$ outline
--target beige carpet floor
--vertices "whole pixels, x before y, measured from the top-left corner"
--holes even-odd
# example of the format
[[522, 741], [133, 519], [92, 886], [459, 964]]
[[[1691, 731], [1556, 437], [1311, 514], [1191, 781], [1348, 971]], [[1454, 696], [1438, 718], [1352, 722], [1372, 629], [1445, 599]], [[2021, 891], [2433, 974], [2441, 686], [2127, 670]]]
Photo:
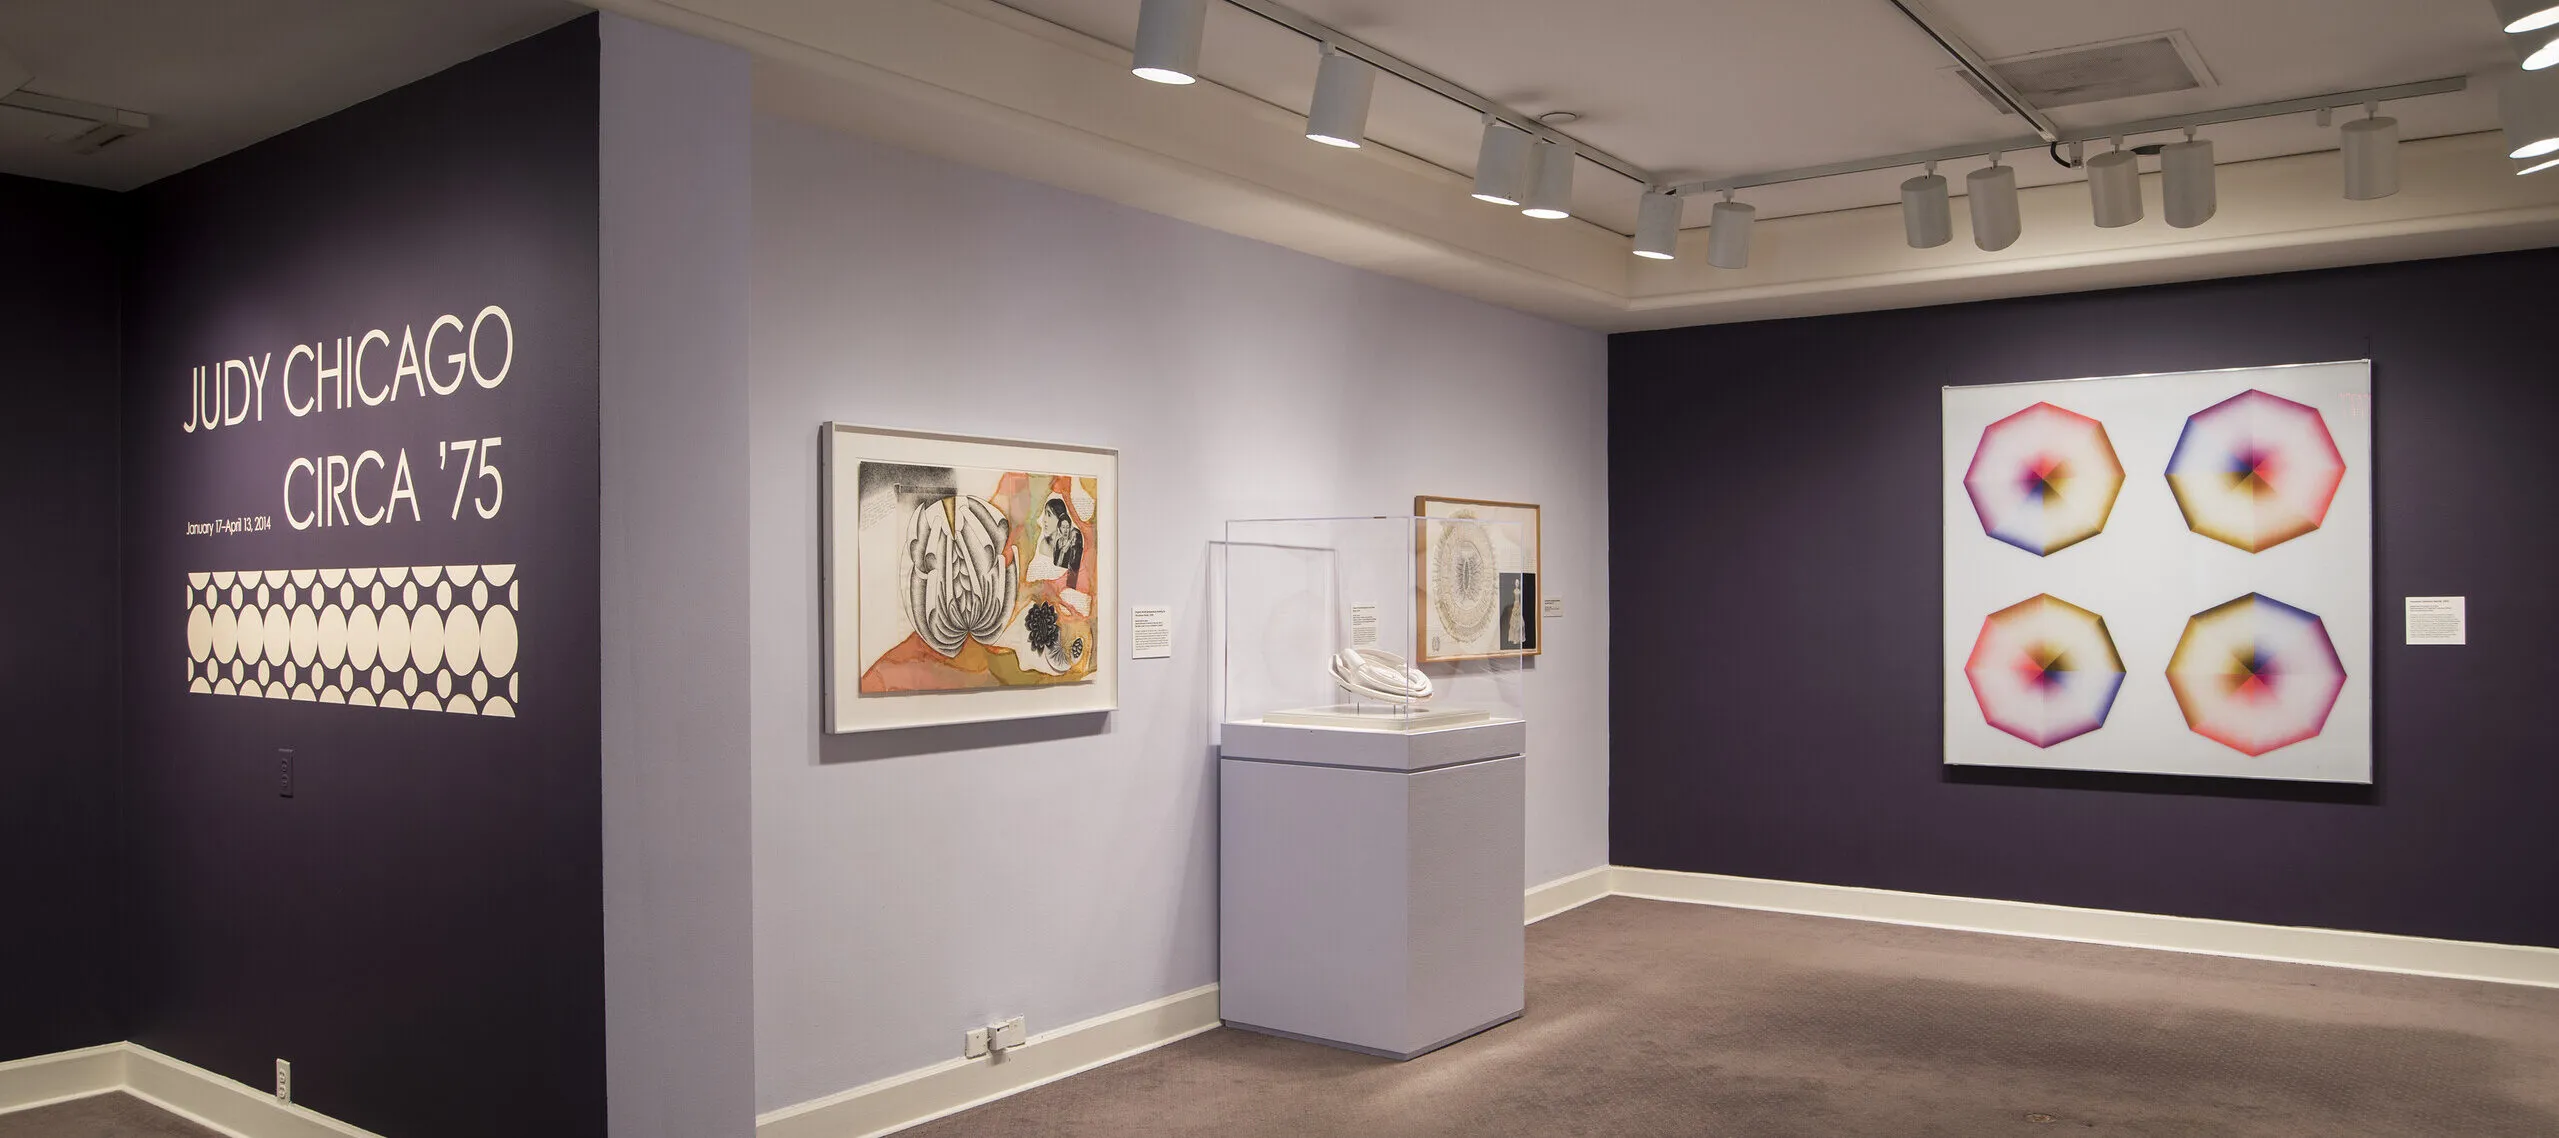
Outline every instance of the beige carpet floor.
[[117, 1091], [0, 1115], [0, 1138], [221, 1138], [217, 1132], [190, 1122], [132, 1096]]
[[2559, 1138], [2559, 990], [2442, 980], [1610, 898], [1530, 927], [1525, 1018], [1407, 1063], [1223, 1029], [904, 1132], [903, 1138], [1156, 1136], [1644, 1136], [1958, 1138], [2073, 1134], [2173, 1138]]

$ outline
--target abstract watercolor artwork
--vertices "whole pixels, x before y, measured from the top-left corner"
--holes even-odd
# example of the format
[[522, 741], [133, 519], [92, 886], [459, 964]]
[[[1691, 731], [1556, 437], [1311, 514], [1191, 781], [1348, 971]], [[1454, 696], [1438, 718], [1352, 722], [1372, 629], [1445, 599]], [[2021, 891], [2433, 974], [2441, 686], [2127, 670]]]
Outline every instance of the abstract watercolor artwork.
[[1533, 504], [1424, 496], [1416, 496], [1414, 511], [1422, 531], [1416, 553], [1416, 590], [1419, 595], [1416, 657], [1423, 662], [1534, 656], [1542, 651], [1542, 606], [1539, 592], [1541, 520], [1539, 507]]
[[2349, 363], [1945, 388], [1941, 404], [1946, 764], [2353, 783], [2372, 781], [2371, 365]]
[[1115, 700], [1110, 636], [1116, 560], [1115, 454], [1107, 451], [829, 426], [826, 466], [829, 729], [838, 732], [1104, 710]]
[[2036, 403], [1986, 428], [1963, 482], [1986, 535], [2044, 557], [2101, 533], [2124, 482], [2124, 472], [2104, 428], [2097, 420], [2045, 403]]
[[1093, 672], [1100, 565], [1096, 537], [1099, 479], [1047, 473], [862, 461], [857, 474], [860, 555], [865, 591], [889, 591], [898, 604], [866, 606], [862, 614], [860, 691], [866, 694], [961, 691], [989, 687], [1071, 683], [1086, 680]]
[[1989, 724], [2041, 749], [2101, 728], [2124, 681], [2126, 671], [2101, 616], [2050, 595], [2038, 595], [1986, 617], [1964, 672]]
[[2320, 413], [2313, 407], [2252, 389], [2189, 416], [2168, 466], [2167, 478], [2191, 531], [2251, 552], [2261, 551], [2319, 529], [2343, 480], [2346, 465]]
[[2316, 615], [2253, 592], [2195, 615], [2189, 621], [2168, 666], [2168, 679], [2191, 730], [2252, 757], [2320, 735], [2348, 676], [2322, 620]]

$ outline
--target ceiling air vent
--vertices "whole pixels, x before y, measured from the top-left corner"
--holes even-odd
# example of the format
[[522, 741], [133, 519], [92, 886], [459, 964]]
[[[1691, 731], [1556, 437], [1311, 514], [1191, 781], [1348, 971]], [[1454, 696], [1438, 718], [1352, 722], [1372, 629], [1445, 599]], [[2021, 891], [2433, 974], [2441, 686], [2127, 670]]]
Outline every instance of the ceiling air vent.
[[[2125, 98], [2196, 89], [2215, 85], [2213, 78], [2183, 31], [2172, 31], [1988, 61], [1992, 70], [2037, 109], [2056, 109]], [[2007, 107], [1964, 70], [1953, 72], [1996, 108], [2007, 114]]]

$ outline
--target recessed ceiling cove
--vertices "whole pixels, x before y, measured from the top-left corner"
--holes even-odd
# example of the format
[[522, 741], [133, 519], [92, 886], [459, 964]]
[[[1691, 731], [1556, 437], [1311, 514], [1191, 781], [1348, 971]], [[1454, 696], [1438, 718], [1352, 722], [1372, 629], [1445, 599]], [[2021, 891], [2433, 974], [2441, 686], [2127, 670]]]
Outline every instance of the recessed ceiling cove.
[[[0, 96], [0, 172], [121, 190], [139, 186], [327, 115], [575, 17], [586, 9], [562, 0], [233, 0], [8, 0], [0, 11], [0, 86], [14, 92]], [[113, 125], [118, 111], [127, 125], [99, 146], [100, 125]]]

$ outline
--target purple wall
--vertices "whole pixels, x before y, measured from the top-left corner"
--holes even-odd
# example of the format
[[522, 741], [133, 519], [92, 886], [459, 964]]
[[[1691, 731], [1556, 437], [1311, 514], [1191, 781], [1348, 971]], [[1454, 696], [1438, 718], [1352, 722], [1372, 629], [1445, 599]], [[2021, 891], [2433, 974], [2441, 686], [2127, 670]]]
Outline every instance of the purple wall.
[[117, 705], [117, 429], [118, 201], [105, 192], [0, 176], [0, 348], [0, 514], [6, 514], [11, 555], [0, 558], [0, 718], [9, 736], [0, 746], [0, 895], [11, 914], [0, 922], [0, 1060], [111, 1042], [124, 1037], [114, 1009]]
[[[2559, 592], [2549, 585], [2559, 550], [2559, 400], [2547, 325], [2559, 252], [2535, 252], [1916, 310], [1619, 335], [1611, 339], [1613, 860], [1615, 864], [2294, 925], [2559, 947], [2559, 848], [2550, 836], [2559, 769], [2546, 714], [2559, 680]], [[2359, 359], [2375, 361], [2377, 785], [2359, 789], [2136, 776], [1949, 770], [1941, 765], [1939, 386]], [[2472, 624], [2468, 648], [2409, 648], [2400, 642], [2402, 596], [2468, 595]]]
[[[254, 1086], [269, 1086], [276, 1057], [294, 1061], [297, 1102], [368, 1129], [392, 1135], [600, 1136], [604, 1127], [597, 583], [598, 40], [591, 17], [524, 41], [140, 191], [124, 331], [125, 625], [132, 1039]], [[513, 564], [521, 645], [512, 718], [190, 692], [189, 574], [223, 571]], [[291, 528], [317, 498], [305, 474], [298, 506], [288, 498], [294, 460], [368, 452], [408, 455], [421, 508], [391, 524]], [[444, 313], [472, 323], [496, 304], [513, 326], [512, 358], [500, 365], [494, 328], [483, 370], [506, 378], [439, 396], [392, 375], [404, 328], [423, 338]], [[363, 384], [410, 388], [400, 401], [290, 414], [281, 369], [293, 365], [292, 399], [311, 398], [316, 368], [289, 349], [382, 329]], [[261, 418], [190, 433], [191, 370], [242, 357], [272, 358]], [[456, 506], [462, 459], [445, 443], [494, 437], [504, 496], [477, 476]], [[273, 518], [267, 531], [190, 535], [189, 524], [245, 516]], [[369, 470], [355, 495], [359, 514], [385, 505], [389, 471]], [[296, 795], [278, 795], [277, 750], [295, 748]], [[445, 377], [458, 340], [447, 331], [426, 363]]]

